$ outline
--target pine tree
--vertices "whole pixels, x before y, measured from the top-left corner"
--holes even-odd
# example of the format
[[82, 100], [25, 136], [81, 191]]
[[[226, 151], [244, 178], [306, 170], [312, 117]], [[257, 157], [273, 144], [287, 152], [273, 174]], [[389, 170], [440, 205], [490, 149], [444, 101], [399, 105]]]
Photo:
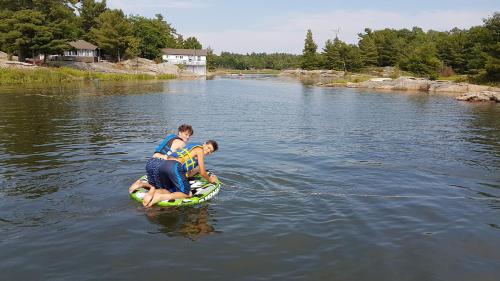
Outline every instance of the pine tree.
[[91, 28], [97, 26], [97, 18], [107, 9], [106, 4], [106, 0], [102, 0], [101, 2], [97, 2], [94, 0], [81, 0], [81, 6], [78, 10], [80, 15], [81, 23], [84, 32], [89, 32]]
[[337, 70], [344, 70], [344, 62], [340, 54], [341, 46], [341, 41], [337, 38], [336, 38], [332, 42], [329, 38], [326, 42], [323, 51], [324, 63], [324, 67], [328, 69]]
[[361, 52], [361, 56], [363, 63], [363, 65], [368, 66], [376, 66], [378, 63], [378, 55], [377, 48], [375, 44], [375, 42], [371, 37], [367, 36], [366, 36], [359, 41], [359, 48]]
[[318, 60], [316, 50], [317, 50], [317, 46], [313, 39], [311, 30], [308, 30], [307, 33], [304, 46], [302, 58], [301, 67], [304, 69], [310, 70], [314, 69], [318, 67]]
[[100, 15], [97, 21], [97, 28], [95, 27], [90, 30], [89, 37], [95, 43], [105, 52], [120, 61], [125, 54], [134, 53], [135, 50], [127, 50], [128, 48], [132, 49], [137, 47], [137, 42], [133, 40], [136, 39], [133, 35], [133, 29], [131, 24], [125, 17], [121, 10], [107, 10]]

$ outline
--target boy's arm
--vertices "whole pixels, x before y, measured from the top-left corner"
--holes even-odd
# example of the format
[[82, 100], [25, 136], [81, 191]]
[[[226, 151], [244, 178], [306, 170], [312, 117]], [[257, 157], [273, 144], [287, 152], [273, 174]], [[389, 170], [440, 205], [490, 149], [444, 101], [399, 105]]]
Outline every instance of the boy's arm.
[[202, 148], [198, 148], [196, 152], [198, 160], [198, 163], [200, 175], [208, 181], [212, 183], [215, 183], [217, 180], [218, 179], [214, 176], [210, 176], [207, 172], [204, 165], [204, 153]]
[[[185, 142], [181, 140], [177, 139], [175, 139], [172, 144], [171, 148], [169, 149], [173, 152], [183, 148], [185, 146]], [[158, 158], [165, 160], [175, 160], [179, 161], [179, 159], [172, 156], [165, 155], [160, 153], [154, 153], [153, 157]]]
[[172, 143], [171, 148], [170, 148], [172, 152], [175, 152], [180, 149], [185, 147], [186, 143], [183, 141], [179, 139], [175, 139]]

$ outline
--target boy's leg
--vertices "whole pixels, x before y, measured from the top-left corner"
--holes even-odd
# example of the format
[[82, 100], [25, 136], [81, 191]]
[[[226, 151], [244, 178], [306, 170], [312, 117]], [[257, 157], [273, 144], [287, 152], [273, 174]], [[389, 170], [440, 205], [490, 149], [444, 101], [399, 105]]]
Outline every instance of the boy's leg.
[[135, 191], [140, 188], [151, 189], [151, 184], [150, 184], [147, 182], [143, 181], [140, 179], [136, 181], [129, 187], [129, 192], [130, 194], [134, 192]]
[[160, 178], [162, 182], [162, 187], [170, 189], [169, 190], [157, 189], [154, 193], [151, 199], [145, 206], [150, 207], [158, 202], [166, 200], [188, 198], [192, 196], [192, 194], [190, 191], [190, 186], [189, 182], [186, 177], [185, 172], [182, 168], [181, 164], [174, 160], [168, 160], [162, 162], [160, 169], [159, 167]]
[[183, 193], [186, 196], [183, 198], [190, 197], [191, 197], [191, 187], [189, 182], [186, 176], [186, 172], [182, 167], [182, 166], [179, 162], [175, 161], [168, 161], [171, 166], [169, 170], [168, 171], [169, 181], [173, 184], [174, 190], [171, 191]]
[[170, 193], [169, 191], [161, 189], [158, 189], [153, 195], [153, 197], [149, 203], [149, 204], [143, 206], [150, 207], [157, 203], [161, 201], [176, 199], [182, 199], [190, 197], [184, 193], [180, 192], [174, 192]]
[[163, 171], [164, 170], [163, 165], [165, 161], [160, 159], [155, 158], [151, 158], [146, 165], [146, 169], [148, 181], [148, 184], [150, 187], [148, 194], [145, 195], [143, 199], [143, 206], [149, 207], [155, 203], [152, 203], [155, 194], [158, 192], [163, 193], [159, 191], [166, 187], [161, 180]]

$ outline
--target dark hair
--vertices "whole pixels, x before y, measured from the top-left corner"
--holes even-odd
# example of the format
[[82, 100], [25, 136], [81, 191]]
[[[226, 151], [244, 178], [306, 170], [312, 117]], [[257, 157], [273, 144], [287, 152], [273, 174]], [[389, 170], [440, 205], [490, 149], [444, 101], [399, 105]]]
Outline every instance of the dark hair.
[[214, 150], [214, 152], [218, 150], [218, 145], [216, 141], [212, 140], [209, 140], [205, 143], [207, 144], [211, 144]]
[[178, 130], [179, 134], [181, 132], [189, 131], [187, 132], [191, 135], [195, 134], [194, 133], [194, 132], [191, 125], [185, 124], [181, 124], [183, 125], [179, 126]]

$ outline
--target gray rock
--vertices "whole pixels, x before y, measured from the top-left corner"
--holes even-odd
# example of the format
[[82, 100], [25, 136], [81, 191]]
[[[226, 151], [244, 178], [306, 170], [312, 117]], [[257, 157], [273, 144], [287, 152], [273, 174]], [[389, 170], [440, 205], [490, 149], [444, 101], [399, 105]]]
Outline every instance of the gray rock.
[[489, 101], [500, 102], [500, 92], [494, 91], [484, 91], [480, 92], [470, 93], [466, 93], [455, 98], [458, 99], [456, 100], [473, 102], [478, 101], [478, 102], [485, 101]]

